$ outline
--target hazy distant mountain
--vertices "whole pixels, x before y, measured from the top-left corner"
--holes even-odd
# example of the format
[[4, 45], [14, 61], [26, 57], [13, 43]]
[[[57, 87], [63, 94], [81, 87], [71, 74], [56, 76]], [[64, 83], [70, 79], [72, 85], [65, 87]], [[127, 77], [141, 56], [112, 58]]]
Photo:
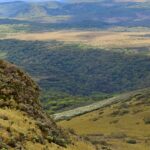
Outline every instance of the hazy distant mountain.
[[[136, 0], [132, 1], [132, 3], [127, 0], [79, 0], [81, 1], [73, 0], [68, 0], [62, 1], [65, 2], [70, 2], [68, 3], [61, 3], [63, 2], [61, 1], [45, 1], [37, 0], [41, 2], [39, 3], [32, 3], [26, 2], [30, 0], [27, 0], [23, 1], [16, 1], [8, 3], [0, 3], [0, 17], [5, 18], [15, 18], [27, 19], [31, 21], [39, 21], [37, 22], [43, 21], [44, 18], [46, 18], [46, 22], [49, 22], [49, 19], [45, 17], [51, 17], [50, 21], [54, 20], [60, 16], [61, 20], [63, 20], [62, 18], [69, 18], [64, 20], [65, 21], [61, 21], [62, 25], [62, 26], [85, 27], [100, 27], [109, 25], [128, 26], [149, 26], [150, 22], [149, 13], [150, 15], [150, 2], [136, 2]], [[127, 3], [122, 3], [122, 2], [126, 2]], [[34, 1], [36, 0], [32, 0], [32, 2]]]
[[47, 16], [49, 15], [47, 9], [56, 8], [58, 4], [57, 3], [59, 2], [54, 1], [49, 2], [35, 3], [30, 3], [23, 1], [16, 1], [12, 2], [6, 3], [1, 3], [0, 6], [0, 17], [13, 18], [21, 18], [28, 17], [26, 18], [36, 17]]

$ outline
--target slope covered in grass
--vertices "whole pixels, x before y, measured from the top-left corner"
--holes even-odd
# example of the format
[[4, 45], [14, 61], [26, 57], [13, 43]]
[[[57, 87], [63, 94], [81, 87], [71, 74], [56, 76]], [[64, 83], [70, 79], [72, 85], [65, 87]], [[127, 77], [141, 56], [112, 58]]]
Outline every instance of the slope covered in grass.
[[63, 149], [70, 150], [81, 150], [83, 149], [94, 150], [94, 147], [89, 143], [84, 141], [83, 139], [76, 136], [72, 135], [67, 131], [62, 130], [61, 128], [56, 125], [54, 121], [50, 118], [48, 114], [44, 112], [42, 108], [38, 99], [39, 95], [39, 89], [37, 85], [32, 81], [30, 77], [15, 66], [3, 61], [0, 61], [0, 149], [11, 150], [18, 149], [33, 150], [37, 149], [38, 150], [65, 150]]
[[[51, 141], [52, 140], [53, 140], [51, 136], [50, 136], [46, 139], [44, 138], [40, 128], [39, 128], [35, 119], [27, 115], [23, 112], [18, 110], [10, 109], [1, 109], [0, 107], [0, 128], [1, 126], [0, 135], [0, 140], [1, 138], [0, 145], [0, 149], [10, 150], [14, 150], [23, 148], [26, 150], [73, 150], [84, 150], [82, 149], [91, 150], [95, 150], [94, 146], [93, 146], [88, 142], [87, 142], [81, 138], [74, 137], [72, 134], [71, 140], [73, 144], [70, 144], [66, 145], [66, 149], [64, 146], [60, 146]], [[61, 142], [64, 143], [64, 141]]]
[[91, 112], [71, 119], [71, 120], [59, 122], [58, 124], [66, 128], [71, 128], [77, 133], [86, 137], [96, 145], [97, 145], [98, 149], [105, 147], [106, 149], [115, 150], [149, 150], [150, 144], [150, 92], [146, 90], [141, 93], [135, 95], [126, 100], [122, 100], [119, 102], [113, 104], [113, 105], [102, 108], [96, 111]]

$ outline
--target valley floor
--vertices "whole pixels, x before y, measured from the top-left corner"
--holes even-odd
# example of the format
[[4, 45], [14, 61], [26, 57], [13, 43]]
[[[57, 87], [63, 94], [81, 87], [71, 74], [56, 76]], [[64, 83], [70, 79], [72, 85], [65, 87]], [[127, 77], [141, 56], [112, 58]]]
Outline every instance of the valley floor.
[[[136, 48], [141, 47], [149, 47], [150, 43], [150, 39], [148, 38], [150, 33], [149, 29], [146, 31], [139, 29], [137, 29], [139, 32], [134, 31], [134, 28], [132, 32], [130, 31], [119, 31], [122, 29], [119, 29], [115, 28], [117, 29], [103, 30], [105, 31], [97, 30], [99, 31], [91, 30], [87, 31], [75, 30], [64, 30], [47, 32], [37, 33], [19, 33], [9, 34], [4, 38], [6, 39], [10, 39], [29, 40], [40, 40], [38, 41], [52, 40], [63, 41], [69, 43], [79, 43], [94, 46], [102, 48], [110, 49], [115, 48], [135, 48], [135, 44], [136, 46]], [[4, 37], [0, 38], [3, 39], [3, 38]]]

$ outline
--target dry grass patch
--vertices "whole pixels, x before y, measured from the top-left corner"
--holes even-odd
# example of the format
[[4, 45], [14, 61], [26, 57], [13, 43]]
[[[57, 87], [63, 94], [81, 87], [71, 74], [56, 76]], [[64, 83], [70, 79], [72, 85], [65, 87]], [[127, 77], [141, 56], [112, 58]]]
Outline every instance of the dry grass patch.
[[130, 31], [124, 32], [117, 32], [109, 30], [107, 31], [90, 31], [70, 30], [59, 30], [61, 31], [56, 31], [40, 33], [23, 33], [13, 34], [6, 37], [9, 38], [13, 38], [21, 40], [56, 40], [60, 41], [69, 42], [80, 43], [103, 48], [117, 48], [136, 47], [143, 47], [150, 46], [150, 39], [146, 36], [150, 34], [150, 31], [146, 31], [136, 32], [137, 31], [129, 32]]
[[[43, 139], [42, 138], [42, 134], [40, 130], [33, 119], [28, 117], [29, 116], [25, 116], [23, 112], [9, 109], [0, 109], [0, 137], [3, 141], [4, 143], [0, 143], [0, 145], [1, 146], [4, 146], [2, 144], [8, 144], [3, 147], [4, 149], [6, 146], [6, 150], [8, 145], [11, 146], [11, 148], [9, 147], [10, 150], [12, 149], [13, 150], [17, 147], [16, 144], [17, 142], [19, 148], [19, 142], [20, 140], [24, 140], [23, 146], [27, 149], [25, 150], [61, 150], [84, 150], [82, 149], [91, 150], [95, 150], [95, 147], [91, 144], [90, 143], [72, 136], [72, 143], [74, 143], [75, 144], [70, 144], [65, 148], [57, 145], [53, 143], [49, 143], [47, 140]], [[6, 118], [7, 116], [7, 120]]]
[[[108, 144], [110, 144], [112, 150], [149, 150], [150, 144], [149, 140], [150, 136], [150, 125], [145, 123], [144, 120], [148, 121], [149, 122], [149, 118], [147, 117], [148, 119], [143, 119], [147, 116], [149, 116], [150, 111], [150, 105], [145, 106], [145, 101], [149, 101], [145, 97], [145, 100], [139, 100], [137, 101], [141, 103], [140, 105], [136, 105], [137, 100], [136, 99], [132, 99], [127, 102], [124, 104], [121, 102], [117, 104], [114, 104], [110, 107], [103, 108], [103, 113], [99, 114], [100, 110], [85, 114], [84, 115], [73, 118], [69, 121], [64, 121], [57, 123], [63, 127], [68, 128], [72, 128], [74, 129], [76, 133], [87, 136], [89, 135], [96, 134], [103, 134], [103, 138], [102, 136], [101, 139], [107, 140]], [[118, 115], [118, 114], [124, 110], [125, 108], [126, 112], [122, 114], [124, 115]], [[136, 109], [141, 110], [137, 113], [133, 113]], [[117, 109], [117, 114], [116, 113], [115, 117], [110, 114], [115, 113]], [[93, 137], [92, 141], [96, 139]]]

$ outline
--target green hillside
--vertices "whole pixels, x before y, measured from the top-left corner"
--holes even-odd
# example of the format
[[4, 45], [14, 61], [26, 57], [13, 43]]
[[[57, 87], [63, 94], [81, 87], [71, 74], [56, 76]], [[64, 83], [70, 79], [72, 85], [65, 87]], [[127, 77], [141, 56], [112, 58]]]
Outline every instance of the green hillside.
[[15, 150], [19, 149], [30, 150], [60, 150], [80, 150], [84, 149], [91, 150], [95, 150], [94, 146], [80, 137], [74, 135], [68, 132], [57, 126], [53, 120], [46, 112], [44, 112], [42, 108], [38, 98], [39, 94], [39, 88], [33, 80], [26, 74], [21, 70], [14, 65], [4, 61], [0, 60], [0, 150]]
[[18, 65], [28, 72], [39, 84], [43, 91], [44, 95], [42, 98], [45, 103], [47, 109], [51, 108], [53, 110], [62, 110], [73, 106], [74, 107], [82, 104], [82, 105], [106, 98], [110, 96], [115, 93], [148, 87], [150, 86], [150, 59], [147, 55], [140, 53], [130, 51], [130, 53], [126, 52], [126, 50], [121, 49], [117, 51], [107, 51], [102, 49], [94, 48], [83, 47], [80, 45], [66, 44], [59, 42], [53, 41], [49, 42], [31, 41], [7, 40], [0, 40], [0, 48], [1, 58], [6, 59]]

